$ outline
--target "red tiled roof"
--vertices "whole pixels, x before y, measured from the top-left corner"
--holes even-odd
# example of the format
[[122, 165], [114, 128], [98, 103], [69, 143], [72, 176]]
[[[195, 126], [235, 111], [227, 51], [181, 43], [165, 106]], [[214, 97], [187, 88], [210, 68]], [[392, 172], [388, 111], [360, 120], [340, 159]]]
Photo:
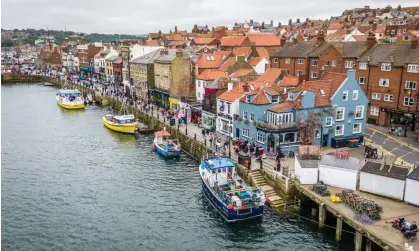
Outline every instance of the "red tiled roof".
[[280, 46], [280, 38], [277, 36], [271, 33], [256, 33], [254, 34], [248, 34], [247, 36], [251, 42], [257, 46]]
[[149, 46], [160, 46], [159, 40], [146, 40], [146, 45]]
[[269, 51], [265, 48], [261, 47], [257, 47], [256, 50], [259, 56], [262, 57], [266, 58], [268, 61], [270, 57], [269, 56]]
[[193, 39], [193, 41], [194, 41], [196, 45], [207, 45], [212, 42], [213, 42], [215, 38], [197, 38], [199, 37]]
[[238, 47], [233, 49], [233, 52], [235, 56], [245, 56], [245, 58], [248, 58], [250, 56], [251, 52], [251, 47]]
[[254, 57], [248, 61], [248, 64], [251, 66], [255, 66], [264, 58], [262, 57]]
[[223, 37], [221, 40], [221, 45], [224, 46], [240, 46], [246, 38], [245, 36], [226, 36], [228, 37]]
[[325, 72], [321, 80], [332, 80], [341, 83], [346, 79], [346, 73], [341, 73], [329, 72]]
[[238, 77], [245, 76], [252, 72], [253, 71], [255, 70], [252, 68], [247, 68], [245, 69], [240, 69], [237, 71], [231, 74], [230, 77], [233, 78]]
[[204, 80], [214, 80], [222, 77], [225, 78], [229, 79], [229, 77], [224, 71], [220, 70], [204, 70], [198, 77], [197, 75], [197, 79]]
[[263, 75], [258, 78], [257, 81], [265, 82], [266, 83], [275, 83], [275, 82], [279, 77], [282, 71], [280, 68], [268, 68]]
[[218, 54], [215, 54], [203, 53], [199, 59], [195, 63], [198, 68], [205, 69], [214, 69], [218, 68], [222, 65], [223, 61], [223, 59], [222, 55]]
[[262, 89], [254, 98], [252, 101], [252, 104], [256, 104], [260, 105], [265, 104], [270, 104], [270, 102], [266, 94]]
[[220, 95], [218, 98], [223, 100], [233, 102], [242, 97], [245, 93], [240, 91], [230, 90], [232, 91], [227, 91]]
[[226, 71], [229, 69], [227, 68], [231, 66], [236, 62], [236, 58], [235, 57], [231, 57], [227, 59], [219, 68], [221, 70]]
[[367, 35], [352, 35], [356, 41], [367, 41]]
[[173, 34], [169, 35], [165, 35], [165, 38], [170, 41], [182, 41], [183, 39], [181, 35], [177, 34]]
[[282, 80], [280, 84], [281, 86], [286, 87], [293, 86], [291, 87], [296, 87], [299, 83], [299, 77], [297, 76], [293, 76], [287, 75], [289, 76], [285, 76]]
[[[311, 91], [315, 93], [315, 107], [322, 107], [330, 105], [330, 99], [334, 93], [339, 87], [342, 83], [342, 82], [334, 80], [320, 80], [316, 81], [305, 81], [297, 87], [297, 90], [302, 91]], [[323, 90], [324, 94], [323, 96], [319, 90]]]
[[221, 55], [223, 62], [230, 56], [231, 52], [232, 51], [217, 51], [213, 54], [220, 55]]
[[287, 102], [282, 103], [276, 106], [272, 107], [267, 110], [275, 112], [279, 113], [277, 112], [282, 112], [294, 107], [294, 106], [293, 102], [291, 102], [287, 101]]
[[335, 30], [342, 29], [344, 27], [341, 23], [337, 22], [330, 24], [327, 29], [330, 30]]

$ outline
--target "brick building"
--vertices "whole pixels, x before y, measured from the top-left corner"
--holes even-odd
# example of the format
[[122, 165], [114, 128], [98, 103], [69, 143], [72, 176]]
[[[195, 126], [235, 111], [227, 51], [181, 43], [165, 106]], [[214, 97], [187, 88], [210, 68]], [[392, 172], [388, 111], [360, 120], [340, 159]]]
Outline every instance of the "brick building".
[[[382, 125], [387, 125], [399, 123], [405, 124], [407, 120], [416, 120], [413, 114], [418, 112], [418, 94], [417, 85], [419, 81], [419, 48], [417, 45], [417, 39], [413, 39], [410, 44], [378, 44], [360, 57], [358, 61], [357, 78], [366, 94], [370, 100], [370, 105], [368, 111], [368, 122]], [[360, 81], [361, 77], [364, 80]]]

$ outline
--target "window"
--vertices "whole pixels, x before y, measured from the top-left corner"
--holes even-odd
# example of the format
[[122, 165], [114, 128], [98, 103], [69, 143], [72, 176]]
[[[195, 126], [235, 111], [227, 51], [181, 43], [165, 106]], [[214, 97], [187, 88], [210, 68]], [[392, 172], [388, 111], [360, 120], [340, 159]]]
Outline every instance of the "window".
[[243, 111], [243, 119], [248, 119], [248, 112], [247, 111]]
[[328, 127], [332, 126], [332, 117], [326, 117], [325, 120], [325, 126]]
[[254, 119], [254, 113], [250, 113], [250, 121], [254, 121], [255, 117]]
[[344, 92], [343, 90], [342, 97], [343, 102], [344, 101], [348, 100], [348, 92], [346, 89]]
[[353, 131], [354, 135], [356, 133], [361, 133], [362, 123], [354, 123], [353, 127]]
[[381, 71], [391, 71], [391, 64], [389, 63], [381, 63]]
[[288, 100], [294, 100], [294, 93], [293, 92], [289, 92], [288, 95], [287, 101]]
[[311, 78], [317, 78], [317, 72], [311, 72]]
[[275, 95], [276, 96], [272, 96], [272, 103], [278, 103], [279, 101], [279, 96]]
[[227, 103], [227, 111], [229, 115], [231, 112], [231, 104], [229, 103]]
[[221, 131], [228, 133], [229, 131], [229, 127], [230, 129], [228, 122], [227, 122], [223, 120], [221, 120]]
[[379, 82], [379, 86], [385, 87], [389, 87], [389, 79], [380, 78]]
[[416, 82], [414, 81], [406, 81], [405, 88], [408, 89], [416, 90]]
[[297, 59], [297, 64], [303, 64], [304, 60], [302, 59]]
[[352, 94], [352, 100], [358, 100], [358, 90], [354, 90]]
[[381, 93], [372, 93], [372, 99], [375, 100], [380, 100], [381, 98]]
[[325, 93], [323, 89], [320, 89], [320, 92], [321, 96], [325, 96]]
[[410, 36], [405, 36], [404, 35], [403, 40], [406, 41], [410, 40]]
[[337, 65], [337, 60], [332, 60], [332, 67], [336, 67]]
[[329, 60], [325, 60], [324, 62], [324, 66], [330, 66], [330, 61]]
[[316, 130], [315, 137], [317, 139], [321, 138], [320, 137], [320, 131], [318, 130]]
[[285, 62], [286, 64], [290, 64], [290, 58], [285, 58]]
[[404, 97], [404, 106], [413, 106], [414, 104], [414, 98], [412, 97], [413, 98], [408, 97]]
[[367, 62], [360, 62], [359, 65], [359, 69], [364, 70], [368, 69], [367, 68], [367, 64], [368, 66]]
[[301, 70], [297, 70], [296, 76], [300, 76], [304, 74], [303, 73]]
[[312, 60], [312, 66], [318, 66], [318, 60], [316, 59], [314, 60]]
[[334, 120], [339, 121], [340, 121], [344, 120], [344, 116], [345, 108], [343, 107], [338, 107], [336, 110], [336, 119]]
[[201, 93], [199, 91], [198, 93], [198, 97], [200, 100], [201, 96]]
[[278, 58], [274, 58], [274, 63], [278, 63]]
[[379, 115], [379, 108], [377, 107], [371, 107], [370, 110], [370, 115], [377, 116]]
[[412, 73], [419, 73], [419, 65], [409, 64], [407, 70], [407, 72]]
[[345, 68], [352, 68], [354, 64], [354, 62], [352, 61], [345, 61]]
[[289, 133], [285, 133], [284, 136], [284, 142], [282, 143], [295, 143], [296, 141], [296, 134], [295, 132], [291, 132]]
[[335, 130], [335, 136], [340, 136], [344, 135], [344, 125], [336, 125]]
[[362, 119], [363, 117], [364, 110], [364, 106], [362, 105], [358, 106], [356, 106], [355, 115], [355, 119]]
[[265, 139], [265, 135], [262, 133], [257, 133], [257, 142], [262, 143], [264, 143]]
[[249, 136], [249, 129], [245, 128], [243, 128], [242, 133], [243, 137], [244, 137], [248, 138]]
[[366, 82], [366, 77], [359, 77], [358, 80], [359, 84], [365, 84]]
[[391, 102], [393, 102], [393, 95], [387, 94], [385, 94], [384, 97], [384, 101]]
[[251, 102], [251, 97], [250, 96], [246, 96], [246, 102], [249, 103]]
[[406, 31], [406, 29], [403, 29], [403, 33], [407, 32]]

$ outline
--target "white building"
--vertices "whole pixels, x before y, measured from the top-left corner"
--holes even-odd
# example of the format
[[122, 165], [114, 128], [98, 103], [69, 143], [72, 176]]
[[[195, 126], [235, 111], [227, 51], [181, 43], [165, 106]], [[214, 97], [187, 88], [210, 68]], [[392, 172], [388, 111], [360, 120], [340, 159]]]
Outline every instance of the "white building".
[[419, 206], [419, 169], [417, 166], [408, 176], [406, 180], [406, 184], [404, 200], [409, 203]]
[[382, 163], [378, 162], [371, 161], [367, 161], [364, 165], [360, 170], [360, 185], [359, 190], [392, 198], [403, 200], [404, 196], [404, 192], [406, 179], [408, 174], [408, 168], [403, 167], [392, 164], [392, 161], [383, 161]]
[[315, 159], [317, 158], [314, 156], [306, 156], [296, 155], [294, 168], [295, 168], [294, 174], [295, 174], [297, 181], [298, 179], [301, 184], [316, 184], [318, 181], [319, 158]]
[[162, 46], [144, 46], [136, 44], [130, 46], [130, 60], [132, 60], [147, 54], [152, 52], [155, 50], [165, 48]]
[[267, 70], [269, 66], [269, 62], [266, 58], [260, 57], [254, 57], [248, 61], [249, 65], [252, 66], [252, 67], [258, 75], [262, 75]]
[[357, 188], [357, 183], [359, 175], [359, 169], [361, 168], [362, 164], [360, 160], [356, 158], [351, 157], [347, 158], [342, 158], [331, 155], [322, 155], [321, 159], [319, 163], [319, 181], [322, 181], [324, 184], [336, 187], [347, 189], [356, 190]]
[[217, 112], [216, 131], [226, 136], [233, 137], [233, 118], [234, 114], [239, 114], [239, 101], [245, 94], [245, 92], [237, 91], [233, 90], [233, 84], [228, 82], [228, 90], [217, 98]]
[[204, 70], [203, 72], [196, 77], [196, 97], [197, 101], [201, 102], [204, 98], [205, 88], [210, 83], [219, 78], [225, 78], [229, 80], [229, 77], [224, 71], [220, 70]]

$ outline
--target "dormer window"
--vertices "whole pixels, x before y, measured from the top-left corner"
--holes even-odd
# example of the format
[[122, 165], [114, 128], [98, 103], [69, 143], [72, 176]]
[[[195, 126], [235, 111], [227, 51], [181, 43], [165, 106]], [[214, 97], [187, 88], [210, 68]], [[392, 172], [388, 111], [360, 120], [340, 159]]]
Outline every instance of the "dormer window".
[[279, 96], [275, 95], [273, 96], [272, 97], [272, 103], [279, 103]]
[[294, 100], [294, 93], [293, 92], [289, 92], [288, 95], [288, 100]]
[[381, 71], [391, 71], [391, 63], [381, 63]]
[[250, 103], [251, 101], [251, 96], [246, 96], [246, 103]]

